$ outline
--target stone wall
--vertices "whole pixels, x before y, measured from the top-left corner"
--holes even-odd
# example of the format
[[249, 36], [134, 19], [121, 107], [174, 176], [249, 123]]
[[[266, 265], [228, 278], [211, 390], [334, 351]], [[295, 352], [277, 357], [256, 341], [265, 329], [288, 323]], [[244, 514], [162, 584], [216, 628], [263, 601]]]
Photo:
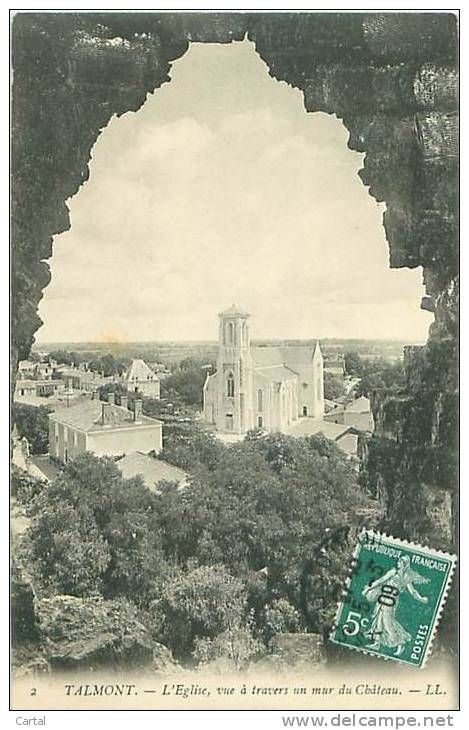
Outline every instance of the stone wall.
[[427, 294], [421, 305], [436, 313], [426, 348], [407, 358], [408, 387], [398, 394], [376, 394], [373, 405], [377, 428], [369, 448], [369, 486], [380, 494], [386, 507], [386, 526], [400, 536], [423, 540], [441, 548], [455, 545], [453, 510], [456, 480], [458, 264], [457, 125], [457, 17], [449, 13], [269, 13], [109, 13], [20, 13], [14, 18], [12, 36], [14, 83], [13, 87], [12, 208], [13, 369], [19, 357], [26, 358], [40, 323], [36, 308], [50, 277], [48, 263], [53, 236], [71, 227], [66, 202], [88, 178], [91, 148], [113, 114], [139, 110], [147, 96], [169, 80], [170, 63], [187, 51], [190, 41], [227, 43], [249, 37], [272, 76], [302, 90], [306, 112], [324, 111], [339, 116], [349, 131], [348, 147], [366, 154], [360, 177], [375, 200], [387, 202], [383, 222], [389, 246], [391, 267], [423, 267]]

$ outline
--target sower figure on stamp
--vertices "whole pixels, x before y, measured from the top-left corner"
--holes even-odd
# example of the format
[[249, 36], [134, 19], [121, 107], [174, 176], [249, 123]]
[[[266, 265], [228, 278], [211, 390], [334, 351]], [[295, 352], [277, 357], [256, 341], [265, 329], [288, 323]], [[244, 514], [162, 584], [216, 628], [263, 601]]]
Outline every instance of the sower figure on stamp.
[[400, 595], [407, 590], [414, 599], [422, 603], [428, 603], [428, 597], [420, 595], [413, 583], [427, 583], [431, 581], [410, 568], [410, 556], [404, 555], [397, 560], [397, 567], [393, 568], [364, 589], [362, 595], [371, 603], [375, 603], [369, 634], [373, 643], [368, 648], [377, 649], [381, 646], [396, 648], [394, 654], [398, 656], [403, 653], [406, 644], [412, 637], [399, 622], [396, 618]]

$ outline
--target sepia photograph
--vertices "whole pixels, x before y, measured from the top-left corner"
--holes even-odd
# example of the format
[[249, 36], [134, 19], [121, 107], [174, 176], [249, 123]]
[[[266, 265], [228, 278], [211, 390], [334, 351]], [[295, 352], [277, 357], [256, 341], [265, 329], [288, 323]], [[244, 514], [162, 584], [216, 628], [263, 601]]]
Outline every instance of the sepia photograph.
[[10, 478], [11, 558], [11, 710], [457, 710], [459, 706], [458, 504], [459, 270], [458, 11], [161, 11], [11, 10]]

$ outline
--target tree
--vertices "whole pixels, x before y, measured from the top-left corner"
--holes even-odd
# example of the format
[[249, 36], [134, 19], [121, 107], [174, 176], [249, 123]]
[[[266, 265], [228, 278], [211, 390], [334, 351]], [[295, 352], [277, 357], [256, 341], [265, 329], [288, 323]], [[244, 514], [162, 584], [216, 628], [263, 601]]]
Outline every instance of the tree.
[[377, 362], [375, 361], [362, 376], [360, 382], [356, 388], [357, 397], [364, 395], [368, 397], [374, 389], [384, 388], [389, 389], [402, 387], [405, 383], [405, 376], [402, 362], [390, 363], [383, 361]]
[[32, 524], [28, 534], [32, 565], [39, 580], [47, 591], [85, 596], [99, 592], [105, 597], [124, 595], [140, 605], [146, 605], [153, 596], [154, 583], [159, 573], [164, 571], [160, 534], [155, 520], [158, 498], [143, 485], [140, 478], [125, 480], [112, 459], [106, 457], [98, 458], [86, 452], [68, 463], [56, 479], [36, 497], [31, 508]]
[[105, 377], [112, 376], [117, 374], [118, 370], [118, 363], [115, 357], [110, 353], [108, 353], [100, 358], [102, 371]]
[[345, 372], [346, 370], [347, 375], [354, 375], [360, 377], [363, 371], [363, 362], [361, 358], [357, 352], [351, 351], [346, 351], [344, 354]]
[[54, 350], [48, 353], [47, 358], [49, 364], [53, 359], [59, 364], [72, 365], [73, 359], [71, 353], [66, 350], [62, 349]]
[[200, 408], [203, 403], [203, 389], [207, 374], [214, 371], [213, 365], [200, 362], [191, 357], [187, 357], [181, 361], [178, 367], [174, 370], [170, 376], [161, 381], [161, 396], [179, 403]]
[[117, 402], [119, 402], [120, 396], [127, 396], [127, 390], [125, 386], [121, 383], [107, 383], [104, 385], [99, 387], [99, 398], [103, 400], [107, 399], [108, 393], [114, 393], [117, 398]]
[[27, 534], [34, 571], [45, 591], [52, 594], [59, 593], [77, 596], [88, 596], [99, 592], [102, 588], [104, 571], [110, 560], [109, 548], [99, 531], [91, 511], [84, 508], [77, 510], [68, 502], [47, 504], [47, 489], [39, 498], [41, 505], [34, 517]]
[[225, 632], [239, 628], [243, 623], [246, 607], [246, 592], [242, 582], [232, 576], [223, 565], [190, 567], [186, 572], [182, 571], [166, 584], [160, 596], [153, 605], [153, 610], [164, 613], [163, 640], [172, 650], [176, 656], [186, 656], [194, 650], [194, 643], [197, 638], [213, 639]]
[[32, 454], [42, 454], [47, 453], [49, 446], [49, 423], [48, 414], [54, 409], [49, 406], [42, 406], [36, 407], [21, 403], [14, 403], [12, 409], [12, 419], [17, 428], [20, 437], [26, 437], [29, 443]]
[[212, 433], [203, 429], [199, 425], [192, 423], [181, 423], [166, 426], [163, 435], [163, 449], [161, 453], [161, 458], [181, 468], [191, 470], [196, 466], [203, 465], [210, 469], [215, 469], [223, 458], [226, 448]]
[[264, 639], [267, 644], [273, 636], [278, 633], [296, 633], [304, 629], [301, 614], [286, 598], [279, 598], [266, 605], [263, 612], [262, 628]]
[[[161, 496], [158, 517], [166, 558], [183, 564], [196, 557], [200, 563], [211, 565], [222, 562], [231, 573], [244, 581], [254, 571], [267, 568], [266, 601], [284, 597], [299, 611], [301, 607], [299, 584], [303, 562], [321, 541], [328, 529], [343, 525], [358, 525], [360, 520], [355, 511], [366, 499], [358, 488], [356, 474], [345, 457], [334, 443], [321, 436], [297, 439], [279, 434], [260, 435], [253, 431], [242, 443], [223, 448], [215, 463], [198, 463], [193, 466], [191, 483], [181, 492]], [[335, 565], [334, 571], [326, 572], [325, 580], [332, 587], [341, 576]], [[333, 600], [329, 588], [324, 594], [326, 602]]]
[[324, 375], [324, 397], [330, 400], [334, 400], [344, 395], [346, 391], [342, 380], [336, 377], [325, 370]]

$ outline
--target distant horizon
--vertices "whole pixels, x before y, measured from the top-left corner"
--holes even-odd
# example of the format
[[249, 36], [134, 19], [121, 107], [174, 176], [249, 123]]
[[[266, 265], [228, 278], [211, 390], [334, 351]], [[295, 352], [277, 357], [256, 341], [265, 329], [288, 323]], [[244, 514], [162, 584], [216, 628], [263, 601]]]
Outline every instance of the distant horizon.
[[[178, 340], [174, 339], [159, 339], [157, 340], [124, 340], [112, 342], [104, 340], [36, 340], [32, 347], [33, 350], [36, 346], [55, 345], [100, 345], [112, 347], [116, 347], [129, 345], [152, 344], [217, 344], [219, 339], [182, 339]], [[251, 338], [251, 343], [267, 341], [287, 341], [291, 340], [307, 342], [312, 341], [365, 342], [405, 344], [413, 343], [425, 345], [427, 340], [417, 340], [417, 338], [379, 338], [361, 337], [357, 336], [353, 337], [316, 337], [259, 337]]]

